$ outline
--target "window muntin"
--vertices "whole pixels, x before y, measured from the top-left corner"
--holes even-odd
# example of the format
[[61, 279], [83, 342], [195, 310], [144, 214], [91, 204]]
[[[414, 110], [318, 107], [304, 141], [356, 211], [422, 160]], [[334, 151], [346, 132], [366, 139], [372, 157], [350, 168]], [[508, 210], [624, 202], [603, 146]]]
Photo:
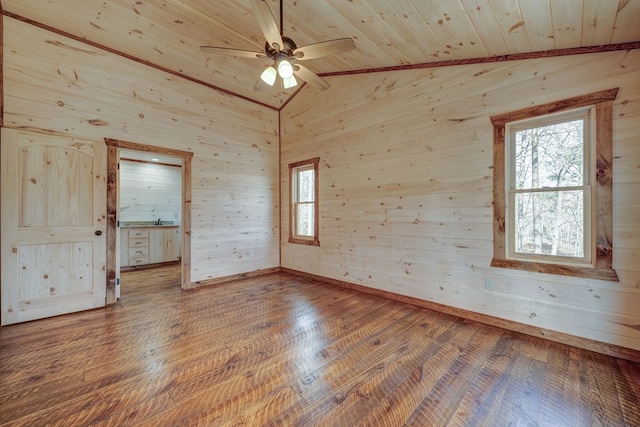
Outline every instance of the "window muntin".
[[593, 108], [583, 108], [559, 114], [542, 116], [531, 119], [506, 124], [506, 141], [507, 203], [507, 258], [512, 259], [592, 266], [591, 221], [592, 214], [591, 155], [593, 144], [591, 126]]
[[289, 165], [290, 175], [291, 200], [290, 207], [290, 233], [289, 242], [315, 245], [319, 245], [318, 238], [318, 204], [317, 200], [318, 184], [318, 168], [319, 158], [308, 160], [291, 164]]

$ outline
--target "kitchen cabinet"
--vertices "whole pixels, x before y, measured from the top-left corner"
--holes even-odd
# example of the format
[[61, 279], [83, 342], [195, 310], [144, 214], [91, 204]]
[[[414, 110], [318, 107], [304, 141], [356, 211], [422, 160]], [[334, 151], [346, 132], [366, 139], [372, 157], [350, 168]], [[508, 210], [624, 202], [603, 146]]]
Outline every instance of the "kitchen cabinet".
[[122, 253], [121, 262], [122, 266], [132, 266], [149, 264], [149, 230], [142, 228], [134, 228], [130, 229], [123, 229], [122, 235], [124, 240], [121, 243]]
[[121, 228], [121, 267], [145, 265], [179, 260], [179, 226], [150, 226], [149, 227]]
[[149, 262], [153, 263], [175, 261], [179, 259], [178, 254], [177, 233], [179, 228], [175, 227], [168, 228], [149, 228]]

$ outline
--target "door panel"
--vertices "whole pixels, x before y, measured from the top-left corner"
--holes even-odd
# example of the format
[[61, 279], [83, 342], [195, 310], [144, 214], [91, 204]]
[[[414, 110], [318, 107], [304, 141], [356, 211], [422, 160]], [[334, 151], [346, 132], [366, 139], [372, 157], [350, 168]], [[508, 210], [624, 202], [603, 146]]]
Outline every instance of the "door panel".
[[106, 147], [103, 143], [6, 129], [2, 129], [1, 161], [2, 165], [2, 283], [1, 320], [3, 325], [63, 314], [106, 305]]
[[[20, 209], [18, 217], [20, 227], [35, 227], [77, 225], [92, 226], [93, 222], [93, 208], [92, 204], [93, 190], [92, 176], [93, 170], [93, 152], [85, 153], [62, 146], [22, 146], [18, 150], [18, 177]], [[62, 185], [53, 187], [55, 181]]]

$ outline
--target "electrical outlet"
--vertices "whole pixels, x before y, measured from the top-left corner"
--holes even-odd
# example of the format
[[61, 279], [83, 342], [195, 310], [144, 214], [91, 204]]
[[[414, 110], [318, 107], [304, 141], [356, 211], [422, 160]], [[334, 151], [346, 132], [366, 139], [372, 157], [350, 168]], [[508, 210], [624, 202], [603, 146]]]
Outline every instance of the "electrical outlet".
[[485, 278], [485, 289], [488, 290], [493, 290], [494, 288], [494, 284], [493, 279], [489, 278]]

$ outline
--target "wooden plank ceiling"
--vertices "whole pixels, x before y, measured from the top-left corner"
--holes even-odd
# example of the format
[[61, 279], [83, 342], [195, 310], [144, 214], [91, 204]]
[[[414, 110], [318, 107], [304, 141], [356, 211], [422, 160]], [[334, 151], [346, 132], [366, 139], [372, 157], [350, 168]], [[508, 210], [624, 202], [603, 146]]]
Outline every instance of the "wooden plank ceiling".
[[[636, 42], [640, 41], [640, 0], [322, 0], [284, 0], [284, 33], [300, 46], [336, 38], [353, 37], [357, 50], [334, 56], [310, 60], [304, 65], [320, 74], [403, 66], [444, 61], [460, 61], [506, 55]], [[200, 44], [260, 51], [264, 48], [264, 39], [248, 0], [2, 0], [3, 13], [7, 16], [33, 22], [110, 49], [278, 109], [296, 90], [284, 91], [276, 86], [260, 92], [253, 92], [254, 83], [270, 61], [203, 54], [199, 49]], [[279, 0], [266, 0], [274, 16], [279, 20]]]

